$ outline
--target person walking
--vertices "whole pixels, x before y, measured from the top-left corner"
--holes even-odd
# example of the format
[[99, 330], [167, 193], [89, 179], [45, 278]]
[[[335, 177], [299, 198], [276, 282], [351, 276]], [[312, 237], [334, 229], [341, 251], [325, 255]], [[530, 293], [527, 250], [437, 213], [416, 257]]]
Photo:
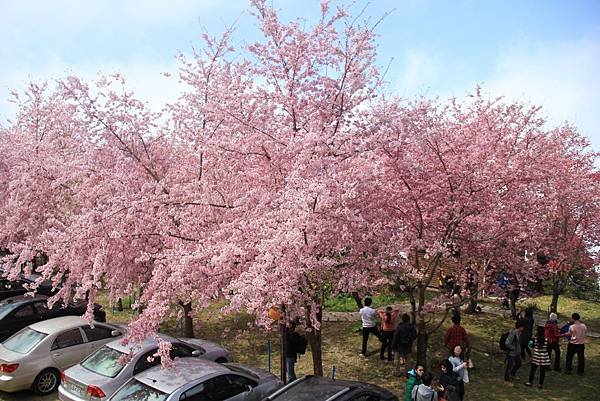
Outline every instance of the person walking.
[[533, 340], [531, 365], [529, 375], [529, 380], [524, 384], [531, 387], [534, 380], [535, 373], [538, 367], [540, 368], [540, 372], [538, 388], [542, 388], [544, 382], [546, 370], [551, 365], [548, 351], [548, 342], [545, 336], [545, 326], [538, 326], [537, 329], [536, 335]]
[[461, 319], [460, 314], [456, 313], [451, 318], [453, 325], [448, 328], [444, 336], [444, 344], [448, 349], [451, 356], [455, 347], [460, 346], [462, 350], [465, 352], [469, 350], [469, 341], [467, 333], [463, 326], [461, 326]]
[[362, 322], [362, 345], [361, 356], [366, 357], [367, 355], [367, 350], [369, 335], [374, 334], [382, 343], [382, 338], [376, 324], [377, 314], [376, 310], [371, 307], [372, 303], [372, 299], [369, 297], [364, 298], [364, 307], [359, 310]]
[[416, 401], [438, 401], [438, 393], [430, 386], [433, 380], [433, 376], [431, 372], [425, 372], [422, 377], [422, 383], [414, 386], [411, 392], [411, 400]]
[[405, 394], [404, 401], [412, 401], [412, 391], [414, 387], [422, 383], [422, 377], [425, 371], [424, 366], [417, 364], [414, 369], [411, 369], [407, 374], [408, 379], [406, 383], [405, 390]]
[[453, 351], [453, 355], [448, 358], [453, 367], [453, 371], [458, 374], [458, 379], [456, 391], [461, 401], [464, 399], [465, 391], [465, 384], [469, 382], [468, 367], [468, 363], [464, 361], [461, 356], [463, 351], [460, 345], [457, 345]]
[[523, 325], [523, 330], [520, 337], [521, 355], [521, 359], [524, 360], [526, 352], [531, 358], [532, 354], [530, 349], [528, 346], [533, 334], [533, 328], [535, 324], [533, 313], [533, 308], [527, 307], [524, 312], [523, 316], [519, 317]]
[[552, 359], [552, 351], [554, 351], [554, 363], [553, 370], [559, 372], [561, 371], [560, 364], [560, 343], [559, 341], [562, 336], [559, 331], [558, 324], [558, 317], [556, 313], [550, 313], [549, 318], [544, 327], [545, 337], [547, 341], [548, 346], [547, 347], [548, 356]]
[[573, 358], [576, 353], [578, 361], [577, 373], [580, 375], [584, 375], [584, 368], [585, 360], [584, 356], [585, 346], [584, 344], [587, 333], [587, 326], [580, 321], [580, 315], [577, 313], [573, 313], [571, 317], [573, 322], [570, 326], [567, 335], [570, 336], [567, 350], [566, 361], [566, 374], [571, 374]]
[[520, 336], [523, 330], [523, 325], [520, 319], [515, 322], [515, 328], [510, 331], [505, 341], [505, 348], [507, 349], [506, 366], [504, 378], [506, 382], [514, 378], [517, 371], [522, 365], [520, 344]]
[[396, 323], [398, 315], [400, 311], [399, 309], [393, 309], [390, 305], [384, 310], [378, 310], [381, 322], [381, 332], [382, 342], [380, 352], [380, 359], [384, 361], [384, 354], [387, 349], [387, 360], [392, 362], [392, 343], [396, 327]]
[[400, 377], [402, 368], [408, 369], [408, 360], [412, 350], [412, 345], [417, 335], [415, 325], [410, 320], [410, 316], [406, 313], [401, 316], [401, 322], [397, 327], [394, 333], [391, 346], [394, 352], [394, 360], [395, 364], [394, 375]]

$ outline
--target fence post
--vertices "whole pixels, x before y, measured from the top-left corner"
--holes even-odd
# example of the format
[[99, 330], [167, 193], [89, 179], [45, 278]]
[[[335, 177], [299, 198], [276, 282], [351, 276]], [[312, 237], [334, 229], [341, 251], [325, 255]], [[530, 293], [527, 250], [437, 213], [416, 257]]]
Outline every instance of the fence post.
[[272, 368], [272, 354], [271, 356], [272, 348], [271, 342], [269, 339], [267, 344], [268, 352], [268, 371], [271, 372]]
[[336, 367], [334, 364], [332, 367], [332, 380], [336, 381], [335, 380], [336, 371]]

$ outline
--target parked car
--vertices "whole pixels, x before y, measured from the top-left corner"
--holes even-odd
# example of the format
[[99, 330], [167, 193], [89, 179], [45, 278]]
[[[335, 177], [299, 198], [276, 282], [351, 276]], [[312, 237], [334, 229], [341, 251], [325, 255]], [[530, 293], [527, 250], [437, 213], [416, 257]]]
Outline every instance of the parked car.
[[[6, 339], [23, 328], [29, 325], [37, 322], [62, 316], [67, 316], [71, 315], [80, 316], [86, 312], [87, 304], [84, 302], [75, 304], [71, 303], [66, 306], [56, 303], [51, 310], [47, 305], [47, 297], [42, 296], [30, 297], [19, 296], [9, 298], [0, 302], [0, 342]], [[93, 313], [95, 321], [106, 322], [106, 314], [101, 305], [95, 303]]]
[[333, 380], [318, 376], [305, 376], [290, 383], [262, 400], [265, 401], [372, 401], [398, 401], [398, 397], [387, 390], [375, 385], [361, 382], [351, 381]]
[[[35, 282], [40, 276], [40, 275], [36, 273], [28, 276], [22, 275], [16, 280], [12, 281], [2, 277], [3, 272], [0, 268], [0, 300], [7, 298], [25, 294], [30, 291], [27, 287]], [[59, 289], [52, 289], [52, 283], [49, 281], [44, 281], [36, 288], [36, 294], [51, 296], [55, 294]]]
[[[130, 343], [124, 346], [118, 339], [104, 345], [80, 363], [68, 369], [61, 374], [61, 384], [59, 388], [59, 399], [63, 401], [81, 401], [86, 400], [103, 401], [109, 397], [125, 382], [135, 375], [161, 363], [160, 357], [151, 358], [158, 351], [158, 341], [149, 337], [142, 343]], [[177, 338], [160, 334], [161, 339], [171, 342], [172, 346], [170, 355], [172, 359], [196, 356], [219, 363], [228, 362], [230, 357], [228, 351], [216, 343], [200, 339], [184, 338]], [[130, 356], [126, 364], [120, 363], [120, 358]]]
[[108, 401], [177, 401], [181, 400], [192, 401], [210, 400], [215, 401], [258, 401], [274, 391], [281, 386], [281, 382], [272, 374], [261, 369], [233, 363], [220, 364], [199, 358], [181, 358], [175, 360], [172, 369], [162, 369], [158, 365], [136, 375], [119, 388]]
[[88, 321], [76, 316], [64, 316], [35, 323], [22, 329], [0, 345], [0, 391], [13, 392], [26, 389], [30, 389], [39, 394], [47, 394], [55, 391], [60, 382], [60, 371], [77, 364], [100, 347], [126, 332], [124, 327], [103, 323], [93, 322], [94, 327], [90, 327]]

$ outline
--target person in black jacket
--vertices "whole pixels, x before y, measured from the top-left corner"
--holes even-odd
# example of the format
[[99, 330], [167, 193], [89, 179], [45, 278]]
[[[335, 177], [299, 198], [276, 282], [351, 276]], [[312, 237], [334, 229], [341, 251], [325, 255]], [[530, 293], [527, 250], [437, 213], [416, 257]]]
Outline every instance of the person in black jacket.
[[413, 341], [416, 337], [416, 329], [414, 324], [410, 322], [410, 316], [406, 313], [402, 315], [401, 322], [397, 327], [393, 337], [391, 346], [394, 353], [395, 367], [394, 376], [401, 376], [401, 369], [403, 365], [407, 371], [409, 365], [408, 358], [411, 353]]
[[286, 365], [288, 380], [289, 383], [296, 380], [295, 365], [299, 354], [305, 354], [307, 340], [306, 337], [300, 334], [296, 331], [296, 327], [294, 323], [288, 325], [286, 333]]
[[524, 315], [520, 319], [522, 323], [524, 328], [522, 333], [520, 337], [521, 353], [521, 359], [524, 360], [526, 352], [531, 358], [532, 354], [530, 349], [528, 346], [529, 342], [532, 338], [533, 330], [535, 323], [533, 315], [533, 310], [531, 307], [527, 307], [524, 312]]
[[438, 394], [439, 398], [449, 401], [459, 401], [461, 396], [457, 393], [458, 381], [458, 374], [453, 371], [453, 365], [448, 359], [444, 359], [441, 363], [440, 367], [442, 372], [439, 381], [439, 385]]

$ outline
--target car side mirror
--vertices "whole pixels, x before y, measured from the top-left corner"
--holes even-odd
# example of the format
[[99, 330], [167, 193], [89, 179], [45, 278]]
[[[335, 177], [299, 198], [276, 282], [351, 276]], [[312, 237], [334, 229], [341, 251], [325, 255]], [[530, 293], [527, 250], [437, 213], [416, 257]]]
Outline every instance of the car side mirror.
[[111, 332], [111, 336], [114, 337], [118, 336], [122, 334], [119, 330], [112, 330]]
[[204, 354], [202, 352], [198, 350], [194, 350], [192, 353], [192, 356], [197, 357], [201, 356], [202, 355]]

